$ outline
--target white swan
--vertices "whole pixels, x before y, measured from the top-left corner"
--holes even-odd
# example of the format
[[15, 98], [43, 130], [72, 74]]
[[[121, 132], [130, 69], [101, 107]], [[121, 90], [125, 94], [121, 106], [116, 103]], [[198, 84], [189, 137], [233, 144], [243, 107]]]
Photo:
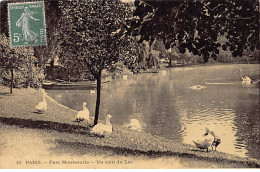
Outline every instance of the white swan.
[[85, 102], [83, 102], [83, 110], [78, 112], [78, 113], [75, 118], [74, 122], [80, 122], [87, 121], [89, 123], [90, 122], [89, 113], [90, 115], [88, 108], [86, 107], [87, 103]]
[[206, 83], [201, 84], [203, 85], [195, 85], [191, 87], [189, 87], [190, 89], [197, 90], [205, 89], [206, 87]]
[[208, 149], [212, 144], [214, 140], [214, 136], [213, 136], [211, 131], [209, 131], [206, 127], [206, 133], [204, 134], [203, 135], [199, 140], [195, 141], [193, 141], [197, 148], [202, 149], [206, 149], [208, 153]]
[[122, 127], [126, 128], [130, 128], [129, 129], [137, 131], [141, 131], [141, 127], [140, 122], [136, 119], [131, 119], [129, 124], [126, 124]]
[[112, 116], [109, 113], [106, 118], [106, 124], [99, 123], [93, 127], [91, 133], [97, 134], [96, 135], [101, 137], [104, 136], [104, 137], [109, 136], [112, 132], [112, 123], [111, 125], [110, 120]]
[[43, 101], [39, 103], [39, 104], [35, 106], [35, 110], [36, 109], [38, 113], [44, 113], [47, 109], [46, 94], [44, 90], [42, 91], [43, 95]]

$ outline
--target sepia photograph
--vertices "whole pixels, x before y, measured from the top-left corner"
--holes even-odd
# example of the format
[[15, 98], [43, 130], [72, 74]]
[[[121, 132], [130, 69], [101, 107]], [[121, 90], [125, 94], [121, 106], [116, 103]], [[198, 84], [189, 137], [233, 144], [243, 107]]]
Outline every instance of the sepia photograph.
[[260, 169], [260, 89], [259, 0], [0, 0], [0, 153], [0, 169], [223, 169]]

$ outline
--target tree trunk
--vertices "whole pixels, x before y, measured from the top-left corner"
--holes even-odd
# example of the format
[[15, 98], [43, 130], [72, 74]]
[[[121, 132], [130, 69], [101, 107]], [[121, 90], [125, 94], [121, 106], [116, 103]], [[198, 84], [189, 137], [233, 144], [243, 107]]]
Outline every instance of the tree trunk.
[[[50, 76], [53, 81], [54, 79], [55, 81], [56, 77], [54, 77], [54, 59], [51, 59], [50, 66]], [[63, 77], [62, 79], [64, 79]]]
[[11, 79], [10, 92], [12, 95], [13, 91], [13, 82], [14, 78], [13, 69], [11, 68], [10, 72], [11, 70]]
[[101, 71], [100, 74], [97, 78], [97, 91], [96, 104], [95, 115], [94, 124], [95, 126], [98, 122], [99, 109], [100, 105], [101, 90]]
[[169, 67], [173, 66], [172, 65], [172, 58], [173, 57], [169, 56]]

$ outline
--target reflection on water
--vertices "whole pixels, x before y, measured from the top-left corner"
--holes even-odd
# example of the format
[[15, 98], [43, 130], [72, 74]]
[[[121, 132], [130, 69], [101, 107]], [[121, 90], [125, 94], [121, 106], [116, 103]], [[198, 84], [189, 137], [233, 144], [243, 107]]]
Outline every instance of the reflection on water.
[[[144, 126], [144, 130], [152, 134], [164, 137], [180, 142], [193, 145], [192, 141], [202, 134], [207, 127], [215, 131], [222, 141], [218, 148], [219, 151], [235, 154], [241, 156], [247, 156], [260, 159], [259, 138], [259, 88], [255, 87], [244, 88], [241, 84], [241, 77], [246, 75], [255, 77], [259, 79], [259, 65], [242, 65], [225, 65], [176, 68], [163, 71], [157, 74], [144, 74], [131, 76], [126, 80], [114, 80], [102, 87], [101, 100], [100, 118], [104, 119], [103, 114], [109, 113], [113, 115], [112, 123], [121, 124], [128, 123], [130, 118], [137, 118]], [[90, 112], [94, 117], [96, 94], [90, 94], [89, 91], [75, 90], [62, 91], [53, 90], [49, 90], [48, 94], [59, 102], [75, 110], [80, 110], [83, 101], [87, 101]], [[213, 84], [207, 84], [207, 88], [200, 90], [193, 90], [188, 88], [194, 85], [202, 84], [204, 82]]]

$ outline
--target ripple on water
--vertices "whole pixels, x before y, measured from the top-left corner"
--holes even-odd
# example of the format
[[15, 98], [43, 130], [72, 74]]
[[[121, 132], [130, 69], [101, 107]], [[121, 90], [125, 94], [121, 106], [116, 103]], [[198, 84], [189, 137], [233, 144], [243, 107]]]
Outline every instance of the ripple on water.
[[[251, 128], [255, 128], [259, 124], [256, 120], [259, 107], [259, 88], [243, 88], [241, 85], [241, 75], [259, 75], [259, 65], [219, 65], [209, 67], [197, 67], [178, 69], [169, 69], [169, 77], [161, 77], [161, 75], [137, 75], [127, 81], [115, 80], [110, 84], [102, 88], [102, 93], [100, 113], [109, 112], [114, 116], [113, 122], [117, 124], [122, 124], [126, 122], [133, 113], [140, 113], [140, 122], [146, 124], [145, 131], [153, 134], [183, 142], [183, 143], [192, 144], [192, 138], [195, 138], [205, 132], [205, 127], [212, 128], [222, 140], [222, 142], [217, 149], [224, 152], [235, 154], [239, 156], [246, 156], [247, 150], [252, 149], [248, 154], [253, 157], [259, 157], [259, 150], [254, 142], [248, 141], [244, 143], [235, 139], [240, 138], [247, 140], [253, 139], [252, 133], [256, 133], [256, 131], [252, 132]], [[88, 107], [95, 107], [95, 96], [79, 95], [84, 93], [80, 91], [70, 91], [70, 94], [64, 94], [62, 98], [62, 103], [76, 110], [81, 109], [82, 103], [87, 97]], [[194, 91], [187, 88], [191, 86], [199, 84], [206, 81], [218, 84], [210, 84], [202, 91]], [[247, 146], [240, 149], [236, 149], [235, 144], [241, 144]], [[52, 91], [53, 98], [59, 92]], [[239, 68], [243, 69], [241, 73], [237, 73]], [[94, 109], [89, 108], [93, 114]], [[79, 105], [74, 104], [79, 101]], [[224, 84], [226, 83], [234, 83], [232, 84]]]

